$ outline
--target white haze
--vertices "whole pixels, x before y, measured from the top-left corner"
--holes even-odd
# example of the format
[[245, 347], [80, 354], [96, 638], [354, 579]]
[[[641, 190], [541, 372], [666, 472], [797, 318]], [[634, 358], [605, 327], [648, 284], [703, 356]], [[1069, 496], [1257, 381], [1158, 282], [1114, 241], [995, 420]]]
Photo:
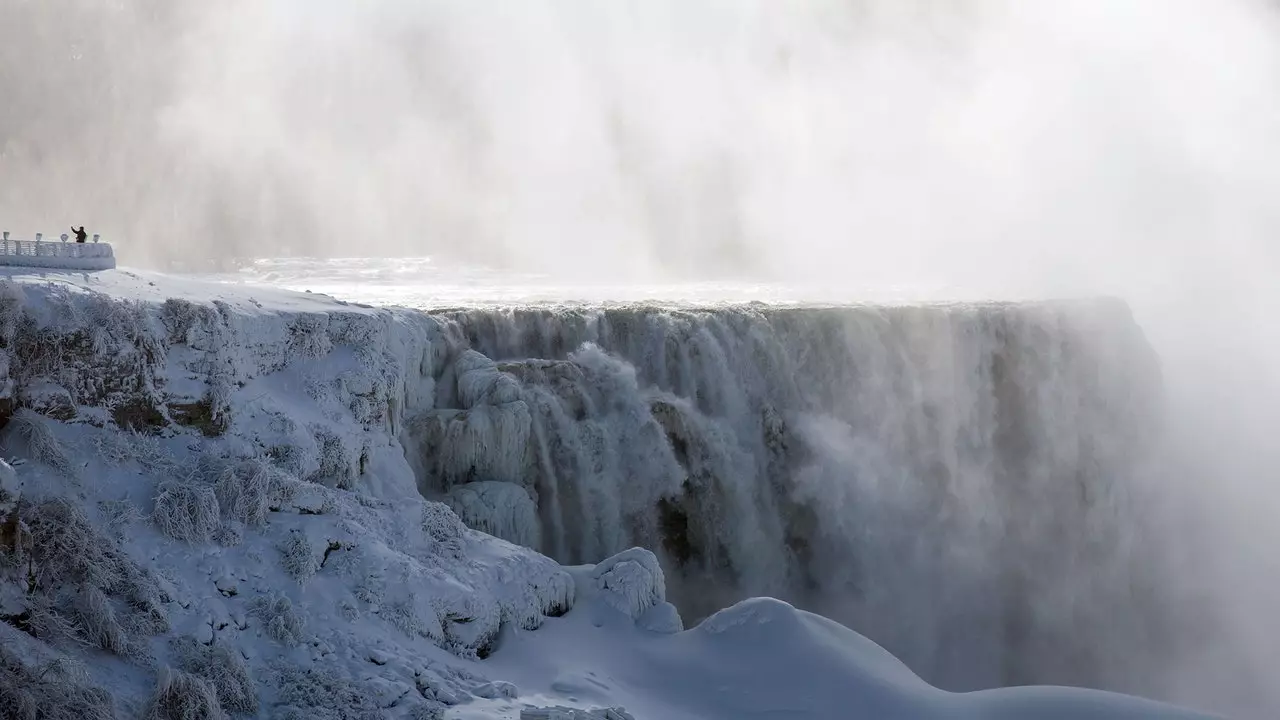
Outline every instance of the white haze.
[[[803, 285], [951, 287], [990, 295], [1115, 293], [1127, 298], [1164, 359], [1179, 456], [1165, 482], [1195, 524], [1171, 528], [1189, 592], [1203, 593], [1221, 608], [1220, 661], [1179, 669], [1187, 701], [1254, 715], [1274, 715], [1280, 703], [1266, 681], [1280, 665], [1280, 559], [1276, 559], [1280, 453], [1280, 328], [1275, 321], [1280, 248], [1280, 22], [1264, 0], [931, 1], [927, 0], [683, 0], [471, 2], [463, 0], [228, 0], [212, 3], [154, 0], [8, 0], [0, 5], [0, 226], [23, 236], [84, 223], [115, 241], [126, 265], [201, 255], [422, 255], [579, 281], [759, 278]], [[1239, 657], [1252, 669], [1259, 686], [1240, 688]]]

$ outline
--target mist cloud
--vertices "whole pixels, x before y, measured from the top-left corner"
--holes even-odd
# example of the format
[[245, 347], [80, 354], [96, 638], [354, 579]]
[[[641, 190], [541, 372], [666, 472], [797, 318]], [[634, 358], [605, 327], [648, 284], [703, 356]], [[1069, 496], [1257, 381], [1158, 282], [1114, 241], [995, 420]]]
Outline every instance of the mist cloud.
[[1263, 0], [1079, 0], [1068, 2], [901, 0], [617, 0], [303, 2], [299, 0], [11, 0], [0, 5], [0, 225], [24, 237], [82, 223], [116, 241], [125, 265], [157, 264], [172, 258], [284, 255], [410, 255], [600, 280], [741, 276], [856, 287], [901, 284], [1001, 295], [1112, 292], [1130, 299], [1164, 359], [1174, 397], [1183, 473], [1166, 481], [1211, 520], [1199, 584], [1213, 589], [1232, 639], [1270, 669], [1280, 628], [1267, 614], [1280, 599], [1277, 562], [1243, 550], [1274, 545], [1276, 451], [1268, 430], [1280, 424], [1280, 331], [1272, 329], [1280, 255], [1280, 29], [1273, 5]]

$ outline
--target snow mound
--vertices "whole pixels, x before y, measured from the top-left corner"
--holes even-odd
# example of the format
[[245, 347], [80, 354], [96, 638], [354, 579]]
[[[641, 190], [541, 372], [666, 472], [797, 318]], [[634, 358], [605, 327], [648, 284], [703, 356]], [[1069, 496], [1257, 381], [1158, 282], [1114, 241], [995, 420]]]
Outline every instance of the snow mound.
[[[1165, 705], [1116, 694], [1066, 688], [1030, 687], [957, 695], [929, 685], [876, 643], [834, 622], [773, 599], [758, 597], [725, 609], [688, 631], [658, 636], [627, 624], [598, 624], [581, 608], [539, 633], [512, 639], [490, 662], [491, 670], [519, 683], [524, 698], [556, 698], [556, 702], [521, 709], [519, 718], [603, 719], [609, 711], [628, 717], [674, 720], [739, 720], [743, 718], [786, 718], [790, 720], [828, 720], [835, 717], [872, 718], [879, 720], [1023, 720], [1027, 718], [1066, 720], [1208, 720], [1205, 716]], [[518, 717], [498, 701], [477, 706], [466, 718]]]

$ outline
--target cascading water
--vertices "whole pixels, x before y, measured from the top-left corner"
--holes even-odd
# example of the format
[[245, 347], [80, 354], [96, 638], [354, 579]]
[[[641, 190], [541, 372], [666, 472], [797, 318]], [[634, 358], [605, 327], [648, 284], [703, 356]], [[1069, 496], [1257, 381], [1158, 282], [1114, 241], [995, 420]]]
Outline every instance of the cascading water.
[[404, 437], [424, 494], [446, 496], [470, 523], [570, 563], [591, 562], [635, 544], [653, 548], [668, 568], [672, 596], [690, 621], [747, 595], [772, 595], [835, 617], [875, 638], [929, 680], [960, 690], [1034, 681], [1142, 690], [1144, 657], [1164, 652], [1164, 614], [1154, 596], [1158, 568], [1142, 541], [1142, 507], [1147, 464], [1159, 435], [1160, 381], [1155, 359], [1122, 302], [1098, 301], [1024, 304], [965, 304], [904, 307], [728, 307], [697, 309], [639, 305], [600, 309], [536, 307], [442, 311], [451, 350], [438, 374], [435, 408], [412, 419]]

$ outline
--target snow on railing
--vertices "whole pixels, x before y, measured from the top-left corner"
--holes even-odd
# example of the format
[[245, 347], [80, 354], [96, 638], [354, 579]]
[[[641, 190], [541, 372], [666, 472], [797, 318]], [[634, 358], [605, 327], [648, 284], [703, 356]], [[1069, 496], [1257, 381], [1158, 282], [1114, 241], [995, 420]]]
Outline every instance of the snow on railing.
[[35, 241], [10, 239], [10, 233], [4, 230], [0, 245], [0, 266], [42, 267], [81, 270], [103, 270], [116, 268], [113, 249], [110, 244], [100, 242], [100, 236], [95, 234], [91, 243], [68, 242], [68, 237], [65, 233], [56, 241], [44, 241], [42, 233], [37, 233]]

